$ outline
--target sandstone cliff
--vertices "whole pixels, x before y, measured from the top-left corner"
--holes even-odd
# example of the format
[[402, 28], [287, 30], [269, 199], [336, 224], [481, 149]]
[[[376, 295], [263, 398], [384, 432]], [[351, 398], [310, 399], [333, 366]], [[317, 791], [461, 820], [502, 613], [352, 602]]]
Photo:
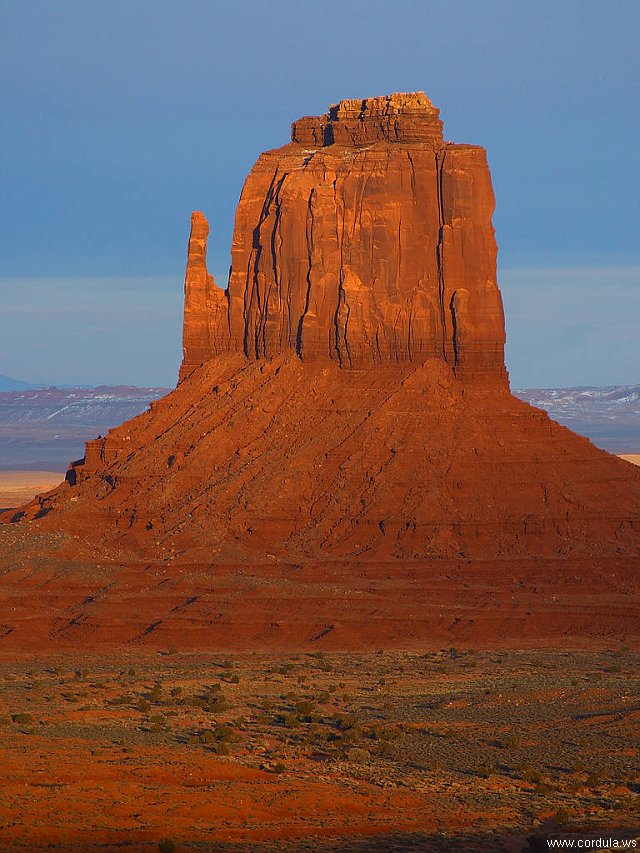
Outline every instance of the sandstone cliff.
[[271, 357], [289, 349], [305, 360], [332, 359], [344, 367], [420, 363], [434, 357], [450, 363], [459, 377], [504, 384], [504, 318], [496, 277], [496, 246], [491, 218], [495, 204], [485, 152], [481, 147], [444, 143], [438, 112], [421, 92], [355, 101], [340, 101], [325, 116], [301, 119], [292, 125], [292, 143], [261, 155], [246, 181], [236, 215], [229, 286], [225, 294], [212, 286], [202, 259], [205, 220], [195, 213], [186, 279], [185, 356], [181, 377], [222, 351], [239, 351], [251, 358]]

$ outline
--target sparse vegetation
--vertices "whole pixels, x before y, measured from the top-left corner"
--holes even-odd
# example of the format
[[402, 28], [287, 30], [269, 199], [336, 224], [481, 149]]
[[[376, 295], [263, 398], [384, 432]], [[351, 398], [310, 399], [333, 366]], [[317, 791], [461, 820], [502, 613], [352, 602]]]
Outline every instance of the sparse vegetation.
[[31, 725], [34, 721], [33, 715], [29, 713], [23, 712], [21, 713], [17, 713], [12, 716], [13, 722], [20, 725]]
[[[552, 827], [585, 826], [585, 821], [637, 821], [639, 781], [634, 757], [625, 747], [638, 733], [635, 716], [618, 717], [616, 736], [609, 736], [609, 716], [585, 716], [620, 707], [620, 678], [617, 672], [607, 672], [595, 688], [589, 674], [605, 668], [596, 654], [584, 654], [569, 672], [565, 658], [538, 651], [539, 666], [526, 653], [493, 655], [474, 653], [475, 672], [467, 673], [468, 653], [447, 648], [440, 653], [314, 656], [266, 660], [247, 656], [194, 666], [185, 655], [173, 660], [162, 653], [154, 666], [137, 664], [138, 678], [128, 674], [134, 667], [88, 662], [91, 677], [75, 678], [73, 666], [56, 678], [42, 669], [39, 690], [33, 690], [33, 677], [16, 669], [0, 675], [6, 712], [0, 714], [0, 738], [8, 749], [21, 748], [20, 762], [44, 750], [47, 737], [54, 746], [70, 736], [72, 743], [88, 742], [94, 763], [109, 760], [109, 772], [119, 765], [141, 768], [165, 758], [179, 778], [179, 767], [190, 767], [196, 789], [208, 780], [199, 761], [279, 775], [285, 773], [292, 792], [301, 778], [360, 792], [363, 802], [377, 789], [393, 802], [397, 792], [433, 790], [436, 804], [441, 790], [460, 810], [492, 809], [513, 815], [523, 834], [531, 829], [531, 814], [545, 814]], [[626, 659], [620, 660], [629, 693], [640, 688], [640, 679]], [[565, 721], [582, 714], [590, 723], [569, 728]], [[583, 686], [577, 691], [569, 682], [577, 677]], [[541, 692], [558, 700], [539, 702]], [[271, 778], [269, 785], [285, 784]]]

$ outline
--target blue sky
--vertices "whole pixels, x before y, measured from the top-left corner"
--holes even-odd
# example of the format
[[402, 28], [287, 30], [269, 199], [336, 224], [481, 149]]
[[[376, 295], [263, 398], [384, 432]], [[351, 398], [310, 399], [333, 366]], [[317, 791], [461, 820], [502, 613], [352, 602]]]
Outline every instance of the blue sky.
[[636, 0], [609, 1], [439, 0], [326, 0], [138, 1], [23, 0], [4, 4], [0, 16], [0, 373], [49, 382], [173, 384], [179, 359], [183, 266], [191, 210], [203, 209], [212, 223], [209, 265], [221, 284], [226, 279], [233, 214], [244, 177], [260, 151], [287, 142], [290, 122], [301, 115], [319, 113], [337, 99], [421, 88], [440, 107], [447, 138], [487, 146], [497, 200], [495, 222], [500, 250], [500, 281], [507, 311], [508, 364], [515, 387], [638, 382], [640, 355], [635, 319], [640, 315], [640, 109], [640, 64], [637, 47], [640, 7]]

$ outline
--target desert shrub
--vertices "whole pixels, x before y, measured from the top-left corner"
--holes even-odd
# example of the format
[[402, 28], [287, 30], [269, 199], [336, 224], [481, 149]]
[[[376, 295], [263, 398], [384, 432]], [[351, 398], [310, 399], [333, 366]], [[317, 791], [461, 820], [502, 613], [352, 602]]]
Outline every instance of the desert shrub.
[[346, 754], [349, 761], [356, 763], [368, 763], [371, 759], [371, 753], [366, 749], [357, 747], [353, 747], [348, 749]]
[[345, 731], [343, 737], [351, 742], [356, 742], [362, 739], [365, 735], [363, 727], [359, 723], [355, 723]]
[[291, 712], [286, 712], [282, 717], [282, 725], [287, 728], [296, 728], [300, 727], [301, 723], [298, 717], [295, 713]]
[[11, 716], [14, 723], [28, 725], [32, 724], [34, 720], [33, 716], [29, 713], [18, 713]]
[[584, 786], [584, 783], [578, 778], [574, 775], [568, 775], [565, 779], [564, 786], [565, 784], [565, 790], [569, 792], [576, 793]]
[[240, 742], [242, 740], [242, 736], [229, 725], [218, 723], [214, 729], [215, 739], [221, 742], [234, 743]]
[[539, 771], [526, 767], [521, 770], [521, 777], [523, 780], [535, 785], [540, 784], [544, 782], [544, 777]]
[[80, 695], [65, 692], [61, 694], [62, 698], [67, 702], [76, 703], [80, 702]]
[[179, 697], [182, 692], [182, 688], [180, 686], [176, 686], [170, 689], [170, 695], [174, 698], [175, 698]]
[[393, 748], [391, 744], [387, 741], [381, 741], [376, 745], [375, 750], [376, 755], [383, 758], [389, 758], [393, 756]]
[[593, 770], [589, 772], [585, 783], [587, 787], [592, 788], [597, 787], [601, 784], [601, 779], [600, 775], [597, 771]]
[[0, 726], [6, 726], [10, 724], [11, 722], [11, 718], [7, 715], [0, 715]]
[[217, 695], [209, 697], [206, 703], [206, 710], [210, 713], [218, 713], [227, 710], [229, 706], [225, 697], [221, 693]]
[[492, 741], [491, 745], [499, 749], [513, 749], [519, 746], [520, 742], [517, 736], [513, 733], [508, 733], [507, 735], [494, 741]]
[[326, 739], [327, 734], [323, 731], [317, 723], [313, 723], [308, 726], [301, 739], [304, 742], [311, 744], [322, 742]]
[[162, 687], [160, 682], [156, 682], [153, 687], [149, 694], [149, 701], [157, 702], [161, 700]]
[[240, 683], [240, 679], [238, 675], [234, 673], [234, 676], [233, 674], [229, 680], [231, 684], [238, 684]]
[[286, 769], [285, 765], [281, 762], [277, 762], [272, 768], [272, 772], [276, 774], [280, 774], [284, 772]]
[[370, 729], [370, 736], [374, 739], [378, 741], [388, 741], [392, 739], [394, 735], [393, 731], [379, 724], [374, 724]]
[[558, 824], [564, 826], [569, 822], [570, 818], [570, 813], [566, 807], [562, 806], [556, 812], [554, 816], [554, 821]]
[[138, 703], [136, 707], [139, 712], [146, 713], [150, 708], [150, 704], [147, 700], [143, 699], [141, 699]]
[[218, 723], [211, 729], [205, 729], [197, 731], [190, 736], [187, 742], [192, 745], [201, 744], [209, 747], [218, 754], [225, 755], [229, 753], [228, 744], [233, 743], [237, 743], [242, 740], [242, 736], [229, 725]]
[[301, 700], [295, 703], [295, 707], [296, 713], [301, 717], [307, 717], [313, 712], [314, 708], [314, 704], [307, 700]]
[[158, 845], [159, 853], [175, 853], [176, 849], [176, 844], [172, 841], [167, 839], [162, 841]]
[[356, 717], [351, 714], [343, 714], [345, 715], [336, 714], [333, 718], [339, 728], [344, 731], [349, 730], [356, 726], [357, 722]]

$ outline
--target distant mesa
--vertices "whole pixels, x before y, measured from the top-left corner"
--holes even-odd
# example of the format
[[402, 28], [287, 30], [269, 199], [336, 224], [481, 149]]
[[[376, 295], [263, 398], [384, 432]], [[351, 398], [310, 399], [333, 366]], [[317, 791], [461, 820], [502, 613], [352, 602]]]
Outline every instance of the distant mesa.
[[[185, 285], [183, 356], [178, 387], [144, 413], [87, 444], [85, 458], [72, 466], [64, 484], [10, 515], [13, 522], [33, 521], [32, 531], [68, 534], [120, 562], [96, 603], [84, 606], [72, 587], [38, 585], [43, 629], [60, 642], [180, 644], [194, 647], [287, 648], [318, 642], [333, 648], [467, 644], [601, 642], [639, 640], [640, 470], [594, 446], [511, 394], [504, 362], [504, 316], [496, 276], [493, 191], [484, 148], [444, 142], [438, 111], [422, 93], [398, 93], [378, 98], [339, 101], [324, 115], [294, 121], [290, 143], [260, 155], [245, 183], [235, 217], [228, 288], [218, 289], [205, 264], [209, 224], [201, 212], [192, 215]], [[6, 643], [28, 643], [27, 620], [19, 631], [20, 615]]]
[[13, 378], [3, 374], [0, 374], [0, 392], [5, 392], [40, 389], [46, 387], [45, 384], [36, 384]]

